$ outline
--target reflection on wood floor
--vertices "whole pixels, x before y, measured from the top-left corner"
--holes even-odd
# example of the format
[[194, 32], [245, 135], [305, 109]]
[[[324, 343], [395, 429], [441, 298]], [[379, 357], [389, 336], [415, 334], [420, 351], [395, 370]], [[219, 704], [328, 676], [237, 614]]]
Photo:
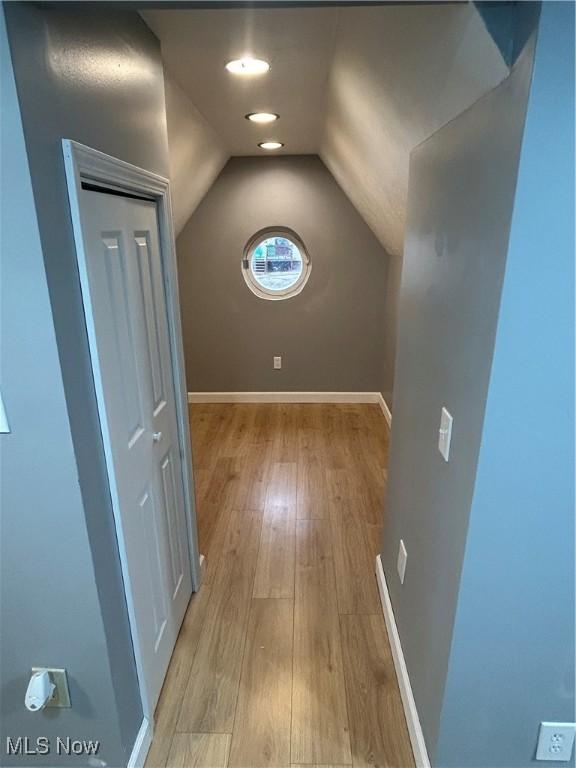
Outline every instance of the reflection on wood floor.
[[155, 737], [147, 761], [147, 767], [236, 766], [386, 766], [401, 768], [414, 764], [374, 575], [374, 563], [380, 541], [388, 441], [387, 425], [377, 405], [329, 405], [209, 404], [190, 407], [200, 548], [208, 560], [203, 588], [193, 597], [182, 627], [156, 713]]

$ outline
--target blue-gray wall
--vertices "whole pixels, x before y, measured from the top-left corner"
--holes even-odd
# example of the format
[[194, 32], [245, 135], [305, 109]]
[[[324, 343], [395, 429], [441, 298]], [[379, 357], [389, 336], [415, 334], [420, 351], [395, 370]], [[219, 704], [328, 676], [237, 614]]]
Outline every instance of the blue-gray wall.
[[[435, 755], [470, 509], [474, 486], [505, 264], [519, 157], [532, 66], [533, 38], [507, 80], [412, 151], [407, 226], [401, 281], [393, 417], [382, 560], [429, 755]], [[441, 411], [444, 405], [454, 418], [450, 463], [446, 463], [437, 448]], [[404, 541], [408, 556], [404, 585], [399, 584], [396, 566], [400, 538]]]
[[[6, 758], [6, 738], [70, 735], [76, 738], [103, 738], [101, 758], [117, 765], [124, 763], [125, 746], [117, 723], [118, 711], [83, 510], [41, 246], [24, 141], [3, 19], [0, 13], [2, 57], [2, 147], [1, 377], [0, 382], [12, 432], [0, 437], [1, 465], [1, 661], [1, 764], [30, 765], [31, 758]], [[73, 709], [31, 714], [23, 706], [31, 665], [64, 666], [68, 670]], [[63, 761], [54, 757], [33, 759], [40, 764], [57, 765]]]
[[542, 10], [522, 152], [490, 384], [440, 731], [437, 765], [458, 768], [528, 768], [533, 762], [540, 721], [573, 721], [575, 716], [574, 683], [575, 572], [574, 551], [574, 129], [574, 3], [544, 2]]
[[[11, 184], [2, 201], [2, 387], [13, 434], [0, 437], [2, 452], [2, 735], [64, 735], [102, 740], [101, 758], [110, 766], [126, 765], [142, 717], [89, 360], [60, 142], [65, 136], [168, 176], [168, 160], [162, 66], [159, 43], [136, 13], [108, 7], [9, 3], [4, 6], [17, 98], [5, 38], [2, 48], [3, 181]], [[63, 666], [69, 670], [73, 709], [30, 714], [24, 709], [23, 699], [31, 665]], [[35, 764], [56, 765], [86, 761], [51, 757], [35, 759]], [[31, 758], [11, 759], [11, 763], [28, 764]]]

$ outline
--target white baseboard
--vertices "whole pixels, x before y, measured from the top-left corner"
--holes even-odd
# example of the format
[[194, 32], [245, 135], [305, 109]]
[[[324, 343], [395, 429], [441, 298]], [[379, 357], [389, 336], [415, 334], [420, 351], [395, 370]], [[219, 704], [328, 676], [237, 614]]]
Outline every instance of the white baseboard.
[[372, 403], [379, 404], [381, 396], [379, 392], [269, 392], [188, 392], [188, 403], [360, 403]]
[[400, 639], [387, 586], [380, 554], [376, 559], [376, 576], [387, 630], [392, 652], [394, 664], [399, 686], [410, 738], [415, 760], [416, 768], [430, 768], [430, 763], [422, 730], [403, 653]]
[[141, 725], [134, 744], [128, 763], [127, 768], [143, 768], [152, 741], [153, 733], [153, 726], [150, 720], [144, 718]]
[[377, 393], [378, 395], [378, 403], [383, 413], [389, 428], [391, 427], [392, 415], [390, 410], [384, 398], [381, 393]]

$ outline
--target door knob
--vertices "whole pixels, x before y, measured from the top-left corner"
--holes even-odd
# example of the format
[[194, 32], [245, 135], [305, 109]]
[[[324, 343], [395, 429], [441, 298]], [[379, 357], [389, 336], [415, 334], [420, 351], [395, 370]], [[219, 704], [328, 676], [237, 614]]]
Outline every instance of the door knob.
[[158, 443], [161, 441], [162, 437], [162, 431], [153, 433], [153, 442]]

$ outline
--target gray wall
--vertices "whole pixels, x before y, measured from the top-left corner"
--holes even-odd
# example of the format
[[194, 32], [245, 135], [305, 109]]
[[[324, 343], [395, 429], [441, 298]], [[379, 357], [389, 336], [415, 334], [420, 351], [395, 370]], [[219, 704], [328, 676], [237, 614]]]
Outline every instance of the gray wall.
[[[314, 156], [275, 157], [231, 159], [178, 238], [179, 273], [188, 387], [192, 391], [379, 391], [383, 341], [387, 254], [319, 159]], [[246, 243], [257, 230], [271, 225], [285, 225], [295, 230], [307, 245], [313, 266], [308, 283], [298, 296], [282, 301], [258, 299], [248, 288], [241, 273], [241, 258]], [[273, 355], [283, 356], [283, 370], [272, 370]]]
[[442, 717], [437, 762], [440, 766], [491, 768], [532, 766], [540, 721], [574, 721], [574, 679], [575, 650], [574, 469], [574, 4], [547, 2], [543, 6], [518, 181], [491, 377]]
[[[94, 394], [67, 198], [60, 142], [62, 137], [73, 139], [168, 176], [168, 163], [162, 67], [158, 42], [135, 12], [68, 4], [58, 7], [11, 3], [4, 6], [38, 224], [36, 228], [14, 93], [3, 88], [3, 113], [10, 94], [9, 128], [3, 136], [3, 179], [12, 178], [9, 162], [21, 184], [20, 198], [3, 196], [3, 267], [2, 384], [14, 434], [2, 438], [2, 590], [2, 724], [7, 734], [89, 737], [102, 739], [101, 757], [111, 766], [125, 765], [142, 718]], [[62, 666], [69, 670], [73, 709], [29, 715], [22, 703], [31, 664]], [[59, 765], [67, 759], [51, 756], [34, 762]], [[30, 565], [37, 558], [39, 575]], [[4, 63], [9, 55], [3, 45]]]
[[[401, 287], [390, 464], [382, 559], [412, 685], [429, 753], [434, 756], [474, 483], [505, 263], [517, 170], [533, 55], [528, 49], [506, 81], [415, 149], [411, 157], [408, 220]], [[450, 462], [446, 464], [436, 446], [442, 405], [447, 407], [454, 419]], [[408, 556], [405, 583], [401, 586], [395, 569], [400, 538], [406, 545]]]

